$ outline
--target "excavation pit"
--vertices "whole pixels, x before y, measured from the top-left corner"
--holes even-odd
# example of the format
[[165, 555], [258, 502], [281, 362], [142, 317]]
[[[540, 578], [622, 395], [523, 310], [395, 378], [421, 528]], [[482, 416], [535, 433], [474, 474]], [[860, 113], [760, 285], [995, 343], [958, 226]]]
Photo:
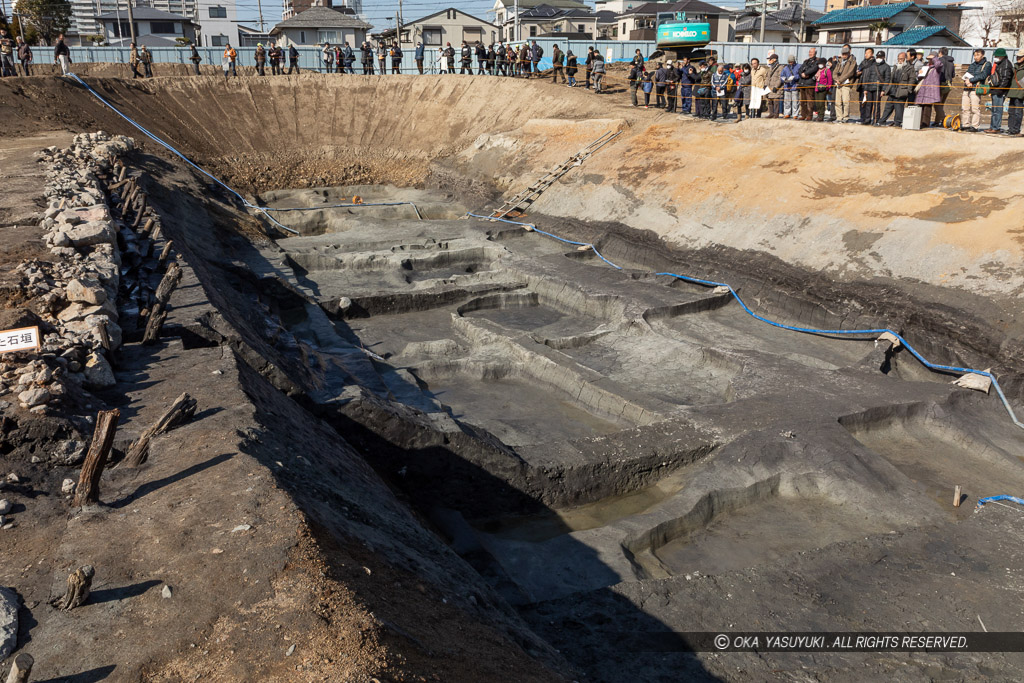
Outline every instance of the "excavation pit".
[[[281, 234], [264, 216], [148, 141], [129, 163], [186, 274], [157, 345], [125, 347], [115, 371], [119, 384], [95, 399], [120, 401], [128, 439], [183, 389], [202, 395], [196, 421], [157, 440], [147, 466], [103, 481], [116, 505], [79, 516], [60, 507], [45, 529], [34, 515], [75, 472], [5, 462], [48, 495], [23, 501], [33, 520], [4, 531], [29, 558], [0, 572], [32, 608], [31, 648], [47, 653], [39, 678], [152, 675], [269, 680], [304, 674], [324, 679], [436, 677], [441, 680], [770, 680], [793, 668], [793, 654], [633, 652], [627, 635], [756, 627], [771, 630], [961, 630], [977, 616], [992, 630], [1013, 630], [1015, 613], [1005, 599], [1023, 546], [1014, 512], [993, 505], [969, 515], [977, 498], [1021, 489], [1019, 437], [997, 396], [961, 389], [885, 342], [807, 335], [772, 327], [747, 315], [726, 292], [653, 273], [672, 272], [734, 285], [755, 313], [797, 327], [896, 329], [936, 363], [994, 369], [1012, 405], [1021, 413], [1018, 214], [1021, 200], [1006, 179], [1019, 161], [1004, 140], [944, 145], [945, 131], [842, 130], [844, 141], [785, 122], [755, 119], [733, 127], [665, 116], [537, 80], [425, 77], [181, 78], [159, 71], [156, 80], [87, 79], [104, 97], [260, 206], [314, 210], [269, 212], [300, 235]], [[54, 125], [134, 132], [71, 77], [0, 81], [5, 179], [21, 193], [25, 158], [52, 141], [25, 142], [16, 134]], [[933, 677], [951, 669], [968, 678], [1013, 679], [1021, 663], [999, 653], [891, 657], [840, 653], [801, 659], [815, 679]], [[520, 219], [569, 241], [464, 214], [487, 215], [606, 130], [622, 136], [551, 184]], [[70, 621], [45, 607], [59, 573], [94, 554], [107, 588]], [[933, 208], [966, 188], [993, 211], [985, 222], [943, 223]], [[39, 216], [11, 211], [4, 191], [0, 211], [12, 250], [41, 239]], [[156, 579], [181, 584], [157, 615], [127, 589]], [[110, 613], [139, 635], [139, 649], [86, 639], [110, 627]], [[392, 122], [395, 101], [416, 102], [416, 114]], [[189, 633], [217, 633], [198, 658]], [[295, 624], [287, 644], [264, 625]], [[959, 484], [968, 498], [953, 512], [952, 489]], [[907, 178], [895, 198], [885, 177]], [[886, 213], [863, 211], [869, 201], [889, 203]], [[451, 526], [430, 523], [445, 509]], [[503, 98], [529, 107], [494, 107]]]

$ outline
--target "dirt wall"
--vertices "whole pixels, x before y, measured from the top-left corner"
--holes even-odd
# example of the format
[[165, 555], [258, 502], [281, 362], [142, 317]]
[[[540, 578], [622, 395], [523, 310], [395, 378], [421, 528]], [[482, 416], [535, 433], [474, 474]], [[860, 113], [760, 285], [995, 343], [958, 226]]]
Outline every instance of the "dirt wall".
[[[919, 132], [771, 120], [718, 124], [630, 107], [614, 77], [607, 97], [542, 81], [452, 76], [348, 76], [305, 74], [282, 78], [169, 77], [146, 80], [88, 79], [102, 96], [232, 182], [247, 189], [373, 182], [414, 185], [442, 180], [466, 187], [518, 191], [607, 129], [624, 130], [623, 135], [549, 190], [532, 208], [539, 213], [593, 220], [613, 220], [652, 231], [684, 248], [719, 245], [765, 252], [841, 279], [890, 276], [996, 294], [1019, 294], [1022, 244], [1018, 218], [1024, 205], [1018, 140], [932, 130]], [[9, 79], [0, 86], [0, 128], [6, 136], [60, 127], [130, 132], [128, 127], [77, 84], [65, 79]]]

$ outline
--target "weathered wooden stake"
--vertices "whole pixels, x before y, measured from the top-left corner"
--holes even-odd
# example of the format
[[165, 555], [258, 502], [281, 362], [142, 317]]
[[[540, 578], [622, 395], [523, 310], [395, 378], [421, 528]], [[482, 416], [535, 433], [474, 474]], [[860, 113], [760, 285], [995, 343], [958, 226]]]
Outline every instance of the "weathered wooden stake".
[[140, 237], [145, 237], [149, 235], [150, 232], [153, 228], [155, 222], [155, 218], [151, 216], [146, 221], [139, 233]]
[[131, 227], [136, 230], [141, 223], [147, 207], [148, 201], [147, 195], [144, 193], [140, 193], [141, 199], [138, 207], [136, 210], [136, 216]]
[[30, 654], [22, 653], [15, 657], [10, 671], [5, 683], [28, 683], [30, 674], [34, 663], [34, 659]]
[[158, 286], [156, 292], [156, 300], [165, 307], [175, 289], [181, 281], [183, 274], [183, 270], [177, 263], [173, 263], [168, 269]]
[[159, 339], [161, 329], [167, 314], [163, 310], [162, 306], [158, 303], [154, 307], [149, 313], [142, 341], [142, 345], [151, 345], [156, 343]]
[[125, 180], [126, 175], [127, 171], [127, 167], [126, 166], [122, 164], [118, 179], [119, 182]]
[[957, 485], [954, 490], [954, 507], [960, 507], [962, 497], [962, 493], [961, 486]]
[[149, 443], [152, 438], [168, 431], [188, 421], [195, 413], [197, 402], [187, 393], [182, 393], [172, 404], [165, 413], [132, 444], [123, 464], [129, 467], [135, 467], [141, 465], [148, 456]]
[[78, 607], [85, 603], [89, 595], [95, 571], [91, 565], [84, 565], [70, 574], [67, 580], [67, 590], [64, 596], [53, 603], [59, 610], [68, 611]]
[[163, 272], [166, 267], [173, 245], [173, 239], [166, 242], [158, 260], [157, 269], [158, 272]]
[[117, 425], [120, 414], [119, 410], [114, 409], [107, 411], [99, 411], [90, 447], [83, 464], [73, 503], [75, 507], [99, 502], [99, 484], [101, 475], [106, 463], [116, 433]]

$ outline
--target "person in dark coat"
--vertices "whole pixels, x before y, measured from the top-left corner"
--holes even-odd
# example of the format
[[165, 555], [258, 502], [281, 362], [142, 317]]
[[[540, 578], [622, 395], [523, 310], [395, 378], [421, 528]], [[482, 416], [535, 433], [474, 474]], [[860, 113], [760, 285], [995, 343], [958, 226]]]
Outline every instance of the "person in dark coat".
[[666, 104], [665, 97], [665, 87], [667, 79], [667, 71], [663, 63], [660, 61], [652, 79], [655, 87], [656, 103], [655, 108], [664, 108]]
[[564, 60], [564, 55], [556, 43], [553, 47], [552, 58], [553, 67], [552, 72], [552, 82], [556, 84], [560, 75], [561, 77], [563, 85], [566, 81], [563, 64]]
[[460, 64], [461, 62], [460, 74], [465, 74], [472, 75], [472, 51], [468, 44], [464, 41], [463, 41], [460, 52]]
[[860, 102], [860, 124], [865, 125], [871, 125], [876, 117], [874, 111], [876, 95], [878, 88], [878, 78], [874, 52], [873, 48], [866, 48], [864, 57], [857, 70], [858, 84], [857, 88]]
[[592, 67], [594, 59], [594, 53], [595, 51], [593, 47], [589, 47], [587, 56], [585, 60], [585, 86], [588, 90], [591, 86], [592, 74]]
[[474, 47], [474, 52], [478, 66], [477, 75], [484, 75], [486, 72], [487, 50], [479, 40]]
[[666, 113], [674, 113], [677, 109], [678, 91], [677, 93], [678, 79], [678, 74], [670, 63], [665, 69], [666, 97], [667, 102]]
[[295, 46], [296, 45], [289, 45], [289, 69], [288, 74], [290, 75], [294, 68], [295, 74], [299, 74], [299, 58], [300, 54]]
[[993, 54], [994, 69], [989, 78], [989, 83], [991, 87], [991, 112], [990, 127], [985, 132], [995, 134], [1000, 133], [1006, 96], [1013, 79], [1014, 70], [1004, 48], [997, 48]]
[[450, 42], [448, 42], [444, 51], [444, 55], [446, 60], [448, 72], [450, 74], [454, 74], [455, 62], [455, 51]]
[[638, 107], [638, 90], [643, 73], [643, 67], [633, 64], [630, 69], [627, 79], [629, 90], [631, 97], [631, 102], [633, 107]]
[[695, 113], [692, 106], [693, 100], [693, 88], [698, 79], [696, 70], [690, 62], [690, 58], [687, 57], [682, 60], [677, 70], [680, 84], [680, 113], [687, 114]]
[[540, 71], [539, 64], [543, 56], [543, 48], [537, 44], [535, 40], [532, 43], [530, 50], [530, 57], [534, 74], [539, 75]]
[[810, 48], [808, 58], [800, 65], [798, 85], [800, 120], [805, 121], [812, 121], [814, 97], [814, 90], [816, 83], [816, 77], [818, 69], [817, 48]]
[[63, 32], [58, 36], [58, 40], [54, 49], [54, 60], [60, 64], [62, 70], [62, 74], [66, 75], [70, 70], [71, 59], [70, 56], [70, 51], [65, 42], [65, 38]]
[[875, 63], [876, 87], [874, 99], [875, 103], [872, 109], [871, 125], [881, 125], [880, 121], [883, 103], [883, 97], [888, 91], [892, 82], [892, 72], [891, 67], [885, 62], [885, 52], [880, 50], [875, 55]]
[[391, 48], [392, 74], [401, 74], [401, 65], [403, 57], [403, 53], [397, 41]]
[[[877, 125], [902, 126], [903, 115], [906, 103], [913, 92], [917, 84], [916, 72], [913, 66], [908, 60], [908, 54], [900, 52], [897, 57], [897, 63], [891, 68], [890, 82], [886, 91], [887, 98], [883, 112]], [[893, 122], [888, 121], [890, 114], [894, 116]]]
[[372, 46], [368, 41], [364, 41], [360, 47], [361, 57], [361, 61], [363, 69], [363, 75], [370, 75], [374, 73], [373, 56], [373, 50]]
[[566, 74], [568, 78], [568, 87], [575, 87], [577, 84], [576, 74], [578, 73], [578, 59], [570, 49], [566, 55]]
[[947, 100], [954, 85], [956, 66], [954, 58], [949, 55], [947, 47], [939, 47], [939, 57], [942, 62], [943, 69], [940, 75], [940, 102], [934, 107], [935, 122], [937, 126], [942, 126], [945, 115], [944, 108]]
[[419, 74], [424, 74], [424, 68], [425, 48], [422, 42], [417, 42], [415, 50], [415, 55], [414, 57]]
[[17, 55], [22, 67], [24, 77], [25, 76], [31, 76], [31, 68], [33, 61], [33, 55], [30, 46], [19, 36], [17, 39]]

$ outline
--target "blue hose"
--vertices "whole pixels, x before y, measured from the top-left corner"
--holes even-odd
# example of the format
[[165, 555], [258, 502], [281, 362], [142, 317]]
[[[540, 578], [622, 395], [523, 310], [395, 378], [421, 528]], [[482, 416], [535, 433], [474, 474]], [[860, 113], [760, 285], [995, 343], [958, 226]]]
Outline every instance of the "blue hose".
[[[791, 326], [768, 319], [753, 312], [743, 301], [731, 285], [665, 272], [654, 274], [668, 276], [696, 284], [726, 287], [746, 313], [758, 320], [778, 328], [809, 334], [855, 335], [876, 335], [888, 332], [900, 341], [911, 354], [926, 367], [936, 372], [975, 374], [989, 378], [999, 397], [1015, 425], [1024, 429], [1024, 424], [1019, 421], [995, 376], [991, 372], [932, 363], [926, 359], [899, 334], [890, 329], [828, 330]], [[268, 220], [287, 232], [298, 235], [298, 231], [284, 225], [269, 215], [269, 211], [313, 210], [332, 207], [318, 207], [286, 209], [276, 209], [255, 205], [244, 198], [241, 194], [213, 175], [193, 162], [175, 148], [120, 111], [100, 95], [76, 74], [68, 73], [102, 103], [149, 138], [175, 155], [199, 172], [238, 198], [244, 206], [263, 214]], [[623, 268], [602, 255], [594, 244], [566, 239], [555, 234], [537, 229], [535, 225], [501, 218], [495, 218], [468, 213], [468, 216], [488, 220], [494, 220], [515, 225], [528, 227], [534, 231], [567, 244], [588, 247], [604, 262], [618, 270]], [[334, 205], [338, 207], [411, 204], [411, 202], [395, 202], [397, 203]]]
[[981, 509], [983, 505], [989, 502], [1002, 501], [1008, 501], [1017, 503], [1024, 506], [1024, 499], [1008, 495], [998, 495], [979, 499], [975, 509], [976, 512]]
[[[841, 329], [822, 329], [792, 326], [768, 319], [756, 313], [749, 308], [731, 285], [726, 283], [692, 277], [669, 272], [660, 272], [653, 275], [671, 277], [684, 281], [710, 287], [725, 287], [746, 313], [760, 321], [778, 328], [808, 334], [875, 336], [888, 333], [897, 339], [922, 365], [935, 372], [950, 373], [973, 374], [989, 378], [1007, 412], [1015, 425], [1024, 429], [1024, 424], [1019, 421], [995, 376], [987, 371], [938, 364], [930, 362], [908, 343], [904, 337], [893, 330], [886, 328], [847, 330]], [[539, 229], [533, 224], [526, 223], [469, 213], [468, 216], [486, 220], [494, 220], [526, 227], [533, 231], [567, 244], [588, 247], [604, 261], [618, 270], [623, 269], [605, 258], [592, 243], [574, 241]]]

